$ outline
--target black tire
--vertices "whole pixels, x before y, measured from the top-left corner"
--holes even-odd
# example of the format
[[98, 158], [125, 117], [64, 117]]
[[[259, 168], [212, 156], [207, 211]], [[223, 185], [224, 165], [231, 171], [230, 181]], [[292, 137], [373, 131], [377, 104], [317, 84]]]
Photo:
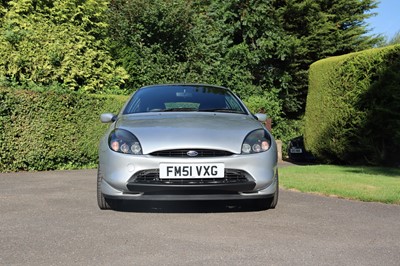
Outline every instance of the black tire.
[[99, 165], [98, 169], [97, 180], [97, 199], [98, 205], [100, 209], [105, 210], [111, 209], [111, 208], [103, 194], [102, 195], [101, 188], [101, 182], [103, 178], [103, 176]]
[[275, 178], [277, 178], [276, 182], [277, 182], [276, 190], [269, 206], [269, 209], [275, 209], [276, 205], [277, 206], [279, 195], [279, 183], [278, 172], [276, 173], [277, 177]]

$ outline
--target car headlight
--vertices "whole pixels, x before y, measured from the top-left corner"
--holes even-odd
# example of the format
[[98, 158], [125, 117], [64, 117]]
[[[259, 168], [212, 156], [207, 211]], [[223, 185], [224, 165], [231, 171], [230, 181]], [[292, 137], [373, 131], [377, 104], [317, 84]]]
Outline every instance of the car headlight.
[[247, 135], [242, 145], [242, 154], [252, 154], [257, 153], [264, 152], [270, 149], [271, 145], [271, 139], [268, 133], [263, 129], [259, 129], [254, 131], [253, 131]]
[[110, 149], [116, 152], [127, 154], [140, 155], [142, 154], [142, 149], [140, 144], [138, 140], [133, 134], [128, 131], [121, 129], [115, 129], [110, 133], [109, 137], [108, 142]]

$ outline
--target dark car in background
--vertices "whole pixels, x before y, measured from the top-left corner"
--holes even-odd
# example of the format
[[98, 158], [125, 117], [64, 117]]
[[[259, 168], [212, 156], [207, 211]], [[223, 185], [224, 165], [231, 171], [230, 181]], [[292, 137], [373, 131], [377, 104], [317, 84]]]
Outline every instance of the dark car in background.
[[288, 156], [291, 161], [296, 162], [308, 163], [312, 163], [316, 161], [316, 159], [310, 152], [305, 149], [304, 140], [303, 136], [299, 136], [290, 140], [288, 144]]

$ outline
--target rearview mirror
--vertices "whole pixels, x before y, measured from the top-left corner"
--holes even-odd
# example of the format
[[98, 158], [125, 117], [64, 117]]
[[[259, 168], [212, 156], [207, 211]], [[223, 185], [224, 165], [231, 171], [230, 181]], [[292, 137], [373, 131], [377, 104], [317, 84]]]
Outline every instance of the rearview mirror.
[[105, 113], [100, 115], [100, 119], [102, 123], [111, 123], [115, 121], [116, 121], [117, 117], [117, 116], [111, 113]]
[[267, 120], [267, 115], [265, 114], [258, 113], [254, 115], [256, 116], [255, 117], [259, 120], [257, 121], [264, 122]]
[[185, 91], [186, 92], [177, 92], [176, 95], [177, 97], [181, 97], [186, 98], [194, 96], [191, 94], [193, 93], [189, 93]]

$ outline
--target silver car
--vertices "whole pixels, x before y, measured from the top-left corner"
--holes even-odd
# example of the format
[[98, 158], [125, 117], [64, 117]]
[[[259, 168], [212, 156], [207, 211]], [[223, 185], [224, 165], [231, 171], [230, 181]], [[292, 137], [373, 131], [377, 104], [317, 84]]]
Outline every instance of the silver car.
[[276, 208], [278, 196], [277, 148], [273, 137], [263, 124], [267, 117], [263, 114], [252, 114], [238, 97], [225, 87], [195, 84], [171, 84], [167, 85], [154, 85], [141, 88], [129, 99], [118, 115], [107, 113], [101, 115], [101, 122], [112, 123], [100, 142], [97, 187], [97, 198], [100, 209], [110, 209], [110, 199], [137, 201], [146, 200], [219, 200], [255, 199], [263, 204], [263, 208]]

